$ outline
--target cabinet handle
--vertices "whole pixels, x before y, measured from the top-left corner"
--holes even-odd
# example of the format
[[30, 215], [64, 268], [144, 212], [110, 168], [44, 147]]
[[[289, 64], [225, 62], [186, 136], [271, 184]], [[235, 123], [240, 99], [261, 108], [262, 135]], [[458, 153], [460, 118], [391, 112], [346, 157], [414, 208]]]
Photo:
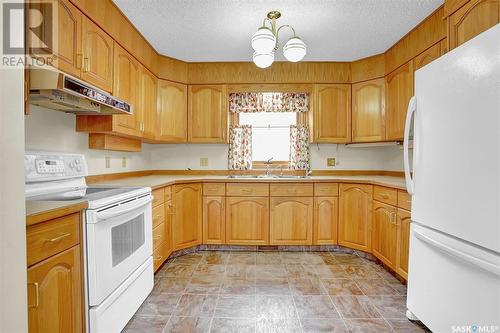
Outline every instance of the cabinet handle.
[[89, 70], [89, 59], [88, 57], [84, 57], [83, 60], [83, 68], [82, 68], [84, 73], [88, 72]]
[[36, 304], [28, 306], [31, 308], [35, 308], [39, 306], [39, 285], [36, 281], [35, 283], [28, 283], [28, 285], [33, 285], [35, 288], [35, 303]]
[[382, 193], [381, 196], [383, 199], [388, 199], [389, 197], [390, 196], [384, 193]]
[[153, 238], [155, 239], [160, 239], [161, 237], [161, 235], [158, 235]]
[[52, 243], [57, 242], [71, 235], [70, 233], [64, 233], [56, 237], [49, 239], [46, 240], [46, 242], [50, 242]]
[[159, 256], [155, 259], [157, 260], [161, 260], [163, 257], [164, 256]]
[[393, 212], [389, 215], [391, 215], [391, 222], [392, 224], [397, 226], [397, 214], [394, 212]]
[[168, 215], [175, 215], [174, 206], [172, 205], [168, 205], [168, 206], [170, 210], [167, 214]]

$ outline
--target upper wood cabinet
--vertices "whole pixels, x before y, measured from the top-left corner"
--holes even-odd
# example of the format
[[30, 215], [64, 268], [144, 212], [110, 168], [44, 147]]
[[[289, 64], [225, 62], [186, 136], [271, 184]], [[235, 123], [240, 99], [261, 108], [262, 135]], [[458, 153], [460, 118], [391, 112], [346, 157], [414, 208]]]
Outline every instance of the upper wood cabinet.
[[371, 250], [372, 194], [373, 190], [373, 185], [355, 184], [340, 184], [340, 191], [339, 217], [338, 242], [340, 245], [368, 252], [372, 251]]
[[108, 92], [112, 92], [113, 82], [113, 39], [88, 18], [84, 17], [82, 21], [82, 44], [83, 60], [81, 76], [82, 79]]
[[175, 83], [164, 80], [158, 80], [158, 120], [159, 126], [157, 134], [157, 139], [164, 142], [187, 142], [187, 85]]
[[269, 197], [226, 197], [226, 243], [234, 245], [269, 245]]
[[173, 186], [173, 194], [174, 216], [172, 223], [173, 251], [201, 244], [202, 238], [202, 191], [201, 184], [183, 184]]
[[157, 129], [157, 77], [144, 67], [142, 65], [141, 67], [139, 83], [140, 108], [138, 111], [137, 116], [140, 123], [143, 138], [154, 140]]
[[470, 0], [470, 1], [450, 16], [448, 21], [449, 25], [449, 31], [448, 38], [450, 50], [460, 45], [484, 31], [500, 22], [500, 0]]
[[313, 197], [272, 197], [270, 200], [270, 245], [312, 245], [313, 204]]
[[120, 99], [121, 99], [132, 105], [133, 111], [133, 115], [118, 115], [114, 116], [114, 130], [120, 133], [136, 136], [140, 134], [139, 122], [138, 122], [136, 114], [140, 112], [139, 97], [139, 89], [140, 65], [136, 59], [116, 43], [114, 43], [114, 59], [113, 82], [113, 95]]
[[227, 138], [228, 124], [227, 89], [225, 85], [201, 85], [191, 86], [190, 84], [188, 98], [188, 141], [195, 143], [227, 143]]
[[314, 197], [314, 212], [313, 235], [313, 245], [332, 245], [337, 244], [337, 235], [338, 213], [338, 197]]
[[28, 284], [28, 326], [29, 332], [83, 332], [84, 323], [83, 310], [83, 288], [81, 270], [81, 257], [79, 245], [69, 249], [28, 268], [27, 280]]
[[368, 142], [383, 141], [385, 138], [385, 80], [381, 78], [354, 84], [352, 86], [352, 142]]
[[397, 246], [397, 227], [396, 229], [397, 208], [393, 206], [376, 201], [373, 201], [372, 242], [372, 248], [373, 254], [392, 269], [395, 269], [396, 254]]
[[203, 197], [203, 244], [225, 244], [225, 197]]
[[414, 58], [414, 62], [413, 66], [414, 70], [415, 71], [428, 64], [438, 58], [442, 55], [441, 47], [441, 43], [439, 42], [426, 50]]
[[408, 273], [409, 251], [409, 245], [411, 216], [411, 212], [401, 209], [397, 209], [397, 253], [395, 265], [395, 271], [401, 276], [406, 279], [408, 279]]
[[395, 70], [386, 76], [386, 140], [403, 140], [405, 122], [409, 100], [413, 95], [413, 89], [414, 85], [413, 76], [413, 61], [410, 61]]
[[351, 85], [345, 84], [316, 84], [314, 88], [313, 119], [313, 141], [320, 143], [346, 143], [351, 141]]

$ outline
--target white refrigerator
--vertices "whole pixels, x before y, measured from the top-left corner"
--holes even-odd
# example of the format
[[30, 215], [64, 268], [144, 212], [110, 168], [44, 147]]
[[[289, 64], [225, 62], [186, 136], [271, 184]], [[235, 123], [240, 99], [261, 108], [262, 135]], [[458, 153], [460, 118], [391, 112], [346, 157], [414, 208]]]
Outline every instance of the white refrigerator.
[[[500, 332], [500, 23], [417, 71], [415, 75], [415, 95], [410, 102], [406, 122], [404, 147], [405, 172], [408, 191], [412, 196], [412, 200], [407, 307], [409, 319], [419, 319], [434, 332]], [[413, 152], [408, 149], [410, 126], [413, 117]], [[409, 173], [412, 164], [413, 174]]]

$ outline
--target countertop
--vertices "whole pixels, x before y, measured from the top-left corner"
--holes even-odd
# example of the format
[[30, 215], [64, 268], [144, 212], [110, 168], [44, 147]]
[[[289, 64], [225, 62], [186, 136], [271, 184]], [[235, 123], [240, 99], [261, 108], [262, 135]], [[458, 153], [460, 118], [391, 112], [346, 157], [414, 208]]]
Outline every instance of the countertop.
[[26, 201], [26, 225], [31, 225], [35, 224], [66, 215], [74, 213], [79, 212], [88, 207], [88, 204], [86, 200], [72, 200], [70, 201]]

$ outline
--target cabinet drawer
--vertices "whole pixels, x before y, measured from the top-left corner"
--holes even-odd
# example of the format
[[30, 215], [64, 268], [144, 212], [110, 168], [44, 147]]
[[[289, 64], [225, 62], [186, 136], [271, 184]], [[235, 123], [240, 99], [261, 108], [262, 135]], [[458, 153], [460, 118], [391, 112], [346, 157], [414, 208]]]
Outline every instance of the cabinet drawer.
[[314, 195], [317, 196], [338, 196], [339, 194], [339, 187], [337, 183], [315, 183], [314, 186]]
[[152, 205], [154, 207], [164, 203], [165, 199], [164, 198], [164, 192], [165, 194], [164, 188], [160, 188], [152, 191], [153, 198]]
[[397, 199], [397, 206], [406, 210], [411, 211], [411, 197], [407, 192], [402, 190], [398, 190]]
[[224, 196], [225, 194], [225, 183], [204, 183], [203, 186], [203, 196]]
[[228, 183], [226, 186], [226, 195], [229, 196], [269, 196], [269, 184], [242, 183]]
[[398, 190], [380, 186], [374, 186], [373, 193], [373, 199], [391, 205], [396, 206], [397, 204], [397, 191]]
[[164, 188], [164, 200], [165, 202], [169, 200], [171, 200], [172, 196], [172, 187], [170, 186], [168, 186]]
[[153, 250], [153, 257], [154, 271], [156, 272], [158, 269], [163, 263], [167, 258], [167, 247], [166, 243], [161, 243], [157, 248]]
[[153, 228], [153, 249], [157, 248], [157, 247], [165, 241], [166, 233], [166, 224], [167, 223], [163, 222]]
[[29, 266], [38, 262], [72, 247], [75, 245], [80, 243], [80, 214], [73, 214], [28, 227], [27, 232], [27, 264]]
[[160, 205], [153, 208], [152, 213], [152, 220], [153, 229], [161, 223], [164, 222], [165, 218], [165, 208], [164, 204], [160, 204]]
[[273, 196], [313, 196], [313, 184], [304, 184], [298, 183], [296, 184], [270, 184], [270, 195]]

